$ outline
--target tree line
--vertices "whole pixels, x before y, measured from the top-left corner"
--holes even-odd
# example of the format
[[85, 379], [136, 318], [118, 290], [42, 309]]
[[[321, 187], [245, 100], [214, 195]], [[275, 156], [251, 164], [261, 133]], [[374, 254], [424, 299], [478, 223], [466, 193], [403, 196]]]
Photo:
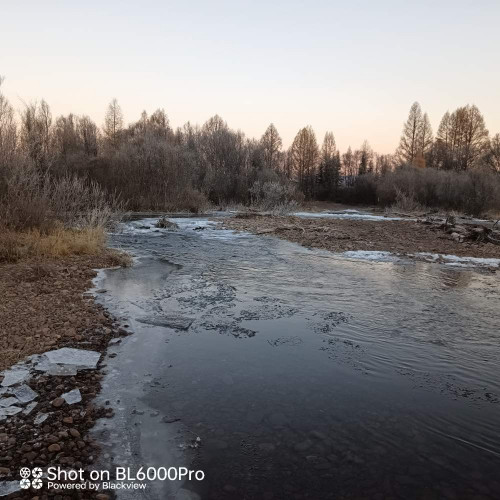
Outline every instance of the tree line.
[[110, 193], [119, 194], [132, 210], [153, 210], [186, 209], [196, 211], [210, 204], [221, 206], [233, 203], [261, 203], [270, 196], [276, 204], [305, 199], [375, 203], [380, 199], [376, 186], [386, 177], [401, 168], [418, 168], [460, 173], [476, 169], [500, 173], [500, 134], [490, 137], [482, 116], [475, 105], [467, 105], [443, 116], [435, 139], [427, 114], [423, 113], [418, 102], [412, 105], [397, 150], [394, 154], [377, 154], [366, 141], [355, 151], [350, 146], [343, 154], [338, 150], [333, 133], [327, 131], [320, 145], [311, 126], [300, 129], [290, 147], [286, 150], [276, 127], [271, 123], [259, 139], [247, 138], [243, 132], [232, 130], [220, 116], [216, 115], [201, 126], [189, 124], [173, 129], [165, 110], [159, 109], [150, 115], [144, 111], [136, 122], [125, 125], [123, 113], [117, 100], [113, 99], [107, 108], [103, 125], [99, 127], [90, 117], [71, 114], [54, 118], [46, 101], [26, 104], [17, 118], [11, 103], [0, 93], [0, 184], [18, 164], [29, 162], [39, 171], [51, 176], [75, 175], [97, 182]]

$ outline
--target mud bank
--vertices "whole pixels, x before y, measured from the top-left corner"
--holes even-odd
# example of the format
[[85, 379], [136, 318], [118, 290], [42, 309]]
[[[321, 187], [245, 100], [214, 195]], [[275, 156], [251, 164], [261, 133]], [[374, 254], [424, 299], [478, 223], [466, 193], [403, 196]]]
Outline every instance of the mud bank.
[[239, 216], [224, 219], [221, 223], [224, 228], [261, 235], [271, 235], [309, 247], [324, 249], [335, 252], [369, 251], [390, 252], [398, 254], [413, 255], [417, 253], [430, 254], [445, 254], [466, 257], [496, 259], [500, 258], [500, 247], [491, 243], [479, 243], [467, 242], [459, 243], [443, 232], [434, 231], [430, 226], [411, 220], [385, 220], [381, 217], [377, 220], [342, 219], [330, 218], [310, 218], [291, 216], [248, 215], [243, 217]]
[[[26, 489], [20, 491], [19, 472], [22, 467], [39, 467], [58, 466], [78, 469], [94, 463], [99, 453], [99, 446], [89, 433], [96, 420], [103, 417], [112, 417], [115, 410], [110, 406], [96, 406], [94, 399], [99, 392], [105, 371], [103, 361], [109, 342], [115, 343], [128, 333], [85, 291], [91, 288], [96, 268], [111, 267], [115, 262], [113, 254], [97, 257], [71, 257], [54, 260], [26, 260], [19, 263], [0, 266], [0, 346], [2, 354], [0, 360], [0, 433], [0, 496], [7, 498], [63, 498], [58, 491]], [[110, 498], [110, 496], [88, 491], [72, 491], [72, 498]], [[74, 366], [68, 353], [91, 354]], [[42, 353], [54, 353], [52, 362]], [[57, 354], [64, 347], [62, 358]]]

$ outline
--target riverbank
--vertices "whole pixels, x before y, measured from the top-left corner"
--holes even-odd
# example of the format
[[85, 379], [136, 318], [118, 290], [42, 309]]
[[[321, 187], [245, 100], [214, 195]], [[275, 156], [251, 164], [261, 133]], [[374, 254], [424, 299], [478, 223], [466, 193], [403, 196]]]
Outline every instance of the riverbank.
[[329, 218], [310, 218], [291, 216], [277, 216], [253, 214], [242, 214], [221, 221], [224, 228], [261, 235], [271, 235], [310, 247], [325, 249], [333, 252], [362, 251], [382, 251], [408, 255], [422, 253], [455, 255], [462, 257], [491, 258], [500, 258], [500, 246], [489, 243], [479, 243], [468, 241], [459, 243], [443, 231], [437, 231], [433, 226], [412, 220], [396, 220], [386, 219], [372, 220]]
[[[0, 349], [2, 353], [0, 362], [0, 411], [0, 494], [12, 491], [7, 498], [34, 498], [36, 490], [19, 491], [19, 471], [21, 467], [36, 467], [59, 466], [78, 469], [94, 462], [98, 453], [98, 446], [88, 434], [97, 418], [113, 416], [113, 407], [96, 407], [93, 401], [100, 389], [104, 366], [103, 359], [110, 341], [115, 344], [127, 332], [87, 293], [98, 268], [112, 267], [124, 261], [115, 251], [104, 250], [101, 255], [71, 256], [52, 258], [25, 258], [16, 263], [0, 265]], [[47, 360], [43, 353], [58, 351], [62, 348], [61, 360], [40, 368]], [[74, 366], [70, 355], [86, 351], [92, 362], [78, 360]], [[105, 495], [83, 491], [79, 498], [109, 498]], [[41, 498], [52, 498], [58, 493], [44, 489]]]

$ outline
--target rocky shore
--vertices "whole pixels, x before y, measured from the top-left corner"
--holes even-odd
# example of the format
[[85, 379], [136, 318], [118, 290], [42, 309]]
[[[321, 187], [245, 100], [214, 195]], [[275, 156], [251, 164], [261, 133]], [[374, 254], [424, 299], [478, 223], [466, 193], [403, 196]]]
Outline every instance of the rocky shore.
[[70, 495], [45, 488], [20, 490], [20, 468], [57, 466], [78, 469], [87, 467], [94, 462], [99, 452], [99, 446], [87, 433], [99, 417], [111, 418], [114, 412], [111, 406], [97, 407], [93, 401], [101, 386], [101, 380], [105, 373], [105, 354], [109, 343], [117, 343], [127, 333], [87, 292], [96, 273], [94, 269], [116, 265], [115, 256], [111, 253], [98, 257], [70, 257], [54, 260], [30, 260], [0, 266], [0, 350], [0, 423], [0, 497], [12, 499], [23, 498], [37, 499], [96, 498], [104, 500], [110, 495], [91, 491], [71, 491]]
[[240, 231], [247, 231], [255, 234], [270, 235], [298, 243], [304, 246], [324, 249], [336, 252], [361, 251], [371, 251], [392, 252], [396, 254], [413, 256], [417, 253], [452, 255], [467, 257], [500, 259], [500, 246], [489, 242], [459, 241], [451, 235], [441, 230], [437, 230], [435, 226], [414, 220], [384, 220], [382, 216], [377, 220], [364, 220], [325, 218], [307, 218], [292, 216], [279, 216], [252, 214], [241, 214], [227, 219], [221, 223], [224, 228]]

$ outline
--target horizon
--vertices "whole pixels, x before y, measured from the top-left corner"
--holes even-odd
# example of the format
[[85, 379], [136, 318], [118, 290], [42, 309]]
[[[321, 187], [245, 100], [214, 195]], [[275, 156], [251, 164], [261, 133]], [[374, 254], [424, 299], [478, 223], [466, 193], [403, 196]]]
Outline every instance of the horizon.
[[[164, 108], [174, 129], [188, 122], [201, 125], [217, 113], [231, 128], [243, 131], [247, 137], [259, 139], [271, 122], [276, 126], [287, 149], [300, 128], [311, 125], [320, 144], [326, 132], [332, 130], [339, 150], [358, 149], [366, 139], [374, 150], [384, 155], [395, 151], [411, 104], [417, 100], [430, 119], [434, 135], [444, 113], [470, 103], [479, 107], [491, 136], [500, 131], [500, 101], [494, 90], [500, 87], [500, 70], [492, 64], [500, 36], [494, 25], [500, 3], [484, 2], [490, 8], [478, 9], [467, 2], [444, 2], [436, 7], [428, 2], [409, 8], [387, 0], [381, 8], [362, 1], [350, 6], [320, 3], [313, 8], [294, 3], [266, 5], [253, 3], [238, 7], [226, 1], [208, 7], [199, 2], [196, 8], [150, 1], [151, 9], [113, 2], [101, 6], [92, 1], [83, 6], [30, 3], [22, 7], [23, 24], [11, 23], [0, 32], [0, 42], [6, 46], [16, 40], [18, 46], [2, 55], [0, 74], [6, 77], [1, 90], [18, 112], [25, 102], [47, 100], [54, 118], [71, 113], [89, 116], [102, 128], [106, 107], [116, 97], [123, 111], [125, 125], [137, 121], [144, 109], [150, 115], [156, 108]], [[21, 5], [4, 7], [5, 20], [21, 16]], [[72, 23], [70, 32], [60, 29], [68, 20]]]

